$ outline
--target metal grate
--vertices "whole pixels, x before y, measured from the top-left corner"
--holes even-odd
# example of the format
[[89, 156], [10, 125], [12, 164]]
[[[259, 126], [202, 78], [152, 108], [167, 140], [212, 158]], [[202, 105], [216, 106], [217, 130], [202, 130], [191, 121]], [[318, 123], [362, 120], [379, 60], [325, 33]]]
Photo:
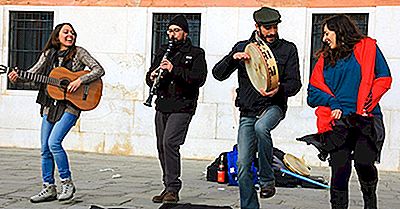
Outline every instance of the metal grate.
[[[322, 22], [324, 19], [337, 14], [338, 13], [334, 14], [313, 14], [312, 17], [312, 21], [313, 25], [312, 30], [311, 51], [310, 62], [311, 62], [310, 69], [310, 77], [312, 73], [313, 69], [317, 61], [317, 60], [314, 56], [315, 54], [322, 45], [322, 34], [321, 32]], [[367, 13], [344, 13], [348, 16], [354, 21], [359, 28], [362, 33], [366, 35], [367, 35], [368, 31], [368, 20], [369, 14]]]
[[[54, 12], [28, 11], [10, 11], [9, 38], [9, 56], [8, 65], [12, 67], [17, 67], [22, 70], [26, 70], [33, 65], [40, 55], [42, 49], [50, 36], [53, 26]], [[8, 89], [38, 90], [38, 86], [34, 82], [20, 83], [14, 84], [8, 81]]]
[[[167, 27], [169, 22], [173, 17], [180, 13], [153, 13], [153, 18], [152, 41], [152, 57], [160, 46], [168, 43], [168, 38], [166, 32], [168, 28]], [[200, 33], [201, 17], [201, 13], [187, 13], [183, 14], [186, 18], [189, 25], [189, 33], [188, 38], [189, 36], [194, 46], [200, 46]]]

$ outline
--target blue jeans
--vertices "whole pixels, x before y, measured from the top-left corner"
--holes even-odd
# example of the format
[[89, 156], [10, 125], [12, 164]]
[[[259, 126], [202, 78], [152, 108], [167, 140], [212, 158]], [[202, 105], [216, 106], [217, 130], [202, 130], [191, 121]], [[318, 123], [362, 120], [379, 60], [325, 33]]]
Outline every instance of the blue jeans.
[[47, 115], [44, 115], [43, 117], [41, 129], [41, 150], [42, 172], [43, 183], [54, 184], [54, 176], [55, 164], [56, 162], [60, 177], [62, 180], [71, 178], [71, 173], [69, 167], [68, 158], [66, 153], [61, 144], [64, 138], [70, 130], [75, 124], [77, 120], [78, 116], [65, 112], [62, 116], [60, 120], [54, 123], [50, 123], [47, 119]]
[[271, 132], [279, 123], [283, 119], [284, 115], [282, 109], [275, 105], [267, 108], [265, 112], [259, 117], [240, 117], [240, 121], [238, 135], [238, 180], [240, 195], [241, 209], [256, 209], [260, 207], [257, 196], [257, 192], [254, 186], [251, 170], [251, 165], [258, 150], [259, 166], [259, 181], [261, 187], [274, 184], [274, 173], [272, 169], [273, 149], [273, 144], [271, 136]]

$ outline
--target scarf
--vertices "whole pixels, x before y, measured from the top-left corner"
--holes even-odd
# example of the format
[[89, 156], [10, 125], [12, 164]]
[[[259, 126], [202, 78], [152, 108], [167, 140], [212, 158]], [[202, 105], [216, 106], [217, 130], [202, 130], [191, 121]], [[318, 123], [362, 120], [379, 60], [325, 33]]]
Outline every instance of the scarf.
[[[44, 109], [46, 107], [50, 107], [48, 115], [48, 122], [55, 122], [59, 120], [62, 114], [60, 116], [60, 112], [63, 113], [66, 107], [64, 101], [57, 101], [50, 97], [47, 92], [47, 83], [41, 83], [39, 87], [39, 91], [37, 96], [36, 103], [41, 105], [40, 113], [43, 117]], [[61, 66], [71, 70], [72, 67], [72, 60], [65, 61], [65, 57], [68, 55], [72, 48], [62, 51], [59, 51], [53, 48], [52, 47], [47, 55], [45, 64], [43, 66], [42, 74], [48, 76], [53, 68]], [[62, 63], [59, 62], [60, 58], [64, 59]]]

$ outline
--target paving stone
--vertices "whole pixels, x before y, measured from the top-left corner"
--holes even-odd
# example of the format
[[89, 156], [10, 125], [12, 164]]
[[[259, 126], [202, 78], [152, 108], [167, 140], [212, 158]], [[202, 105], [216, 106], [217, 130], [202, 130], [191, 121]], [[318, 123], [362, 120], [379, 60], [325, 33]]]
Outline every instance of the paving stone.
[[[151, 202], [152, 196], [159, 194], [162, 189], [161, 176], [159, 163], [156, 158], [129, 156], [119, 156], [91, 153], [68, 152], [73, 178], [77, 188], [77, 192], [73, 200], [63, 203], [56, 201], [45, 203], [33, 204], [29, 202], [29, 197], [37, 193], [41, 187], [40, 149], [0, 148], [0, 208], [17, 209], [30, 209], [34, 208], [45, 209], [87, 209], [92, 205], [98, 205], [136, 209], [154, 209], [159, 208], [161, 204], [155, 204]], [[203, 204], [225, 206], [230, 206], [235, 209], [240, 208], [238, 187], [206, 181], [204, 171], [210, 161], [182, 159], [182, 171], [183, 187], [180, 193], [181, 203]], [[262, 208], [275, 209], [329, 209], [329, 190], [323, 189], [291, 188], [283, 188], [279, 187], [276, 194], [272, 199], [260, 199]], [[400, 172], [379, 172], [380, 179], [378, 188], [379, 208], [384, 209], [398, 208], [400, 204]], [[363, 209], [363, 203], [356, 174], [354, 169], [350, 184], [350, 209]], [[312, 174], [324, 176], [329, 179], [330, 172], [329, 168], [319, 167], [313, 167]], [[111, 178], [116, 174], [120, 174], [120, 178]], [[56, 185], [60, 183], [57, 178]]]

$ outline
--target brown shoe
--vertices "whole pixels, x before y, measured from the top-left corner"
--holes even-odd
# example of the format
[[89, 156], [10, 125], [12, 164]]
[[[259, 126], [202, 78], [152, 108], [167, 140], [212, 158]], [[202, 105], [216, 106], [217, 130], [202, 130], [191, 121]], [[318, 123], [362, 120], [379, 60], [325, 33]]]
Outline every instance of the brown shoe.
[[177, 203], [179, 201], [179, 197], [178, 193], [174, 192], [173, 192], [167, 191], [169, 192], [166, 192], [163, 199], [163, 203]]
[[167, 193], [166, 190], [163, 190], [160, 194], [160, 195], [153, 196], [152, 201], [152, 202], [157, 203], [162, 203], [165, 195]]
[[270, 198], [274, 196], [276, 192], [275, 185], [268, 185], [270, 186], [262, 187], [260, 193], [260, 198]]

